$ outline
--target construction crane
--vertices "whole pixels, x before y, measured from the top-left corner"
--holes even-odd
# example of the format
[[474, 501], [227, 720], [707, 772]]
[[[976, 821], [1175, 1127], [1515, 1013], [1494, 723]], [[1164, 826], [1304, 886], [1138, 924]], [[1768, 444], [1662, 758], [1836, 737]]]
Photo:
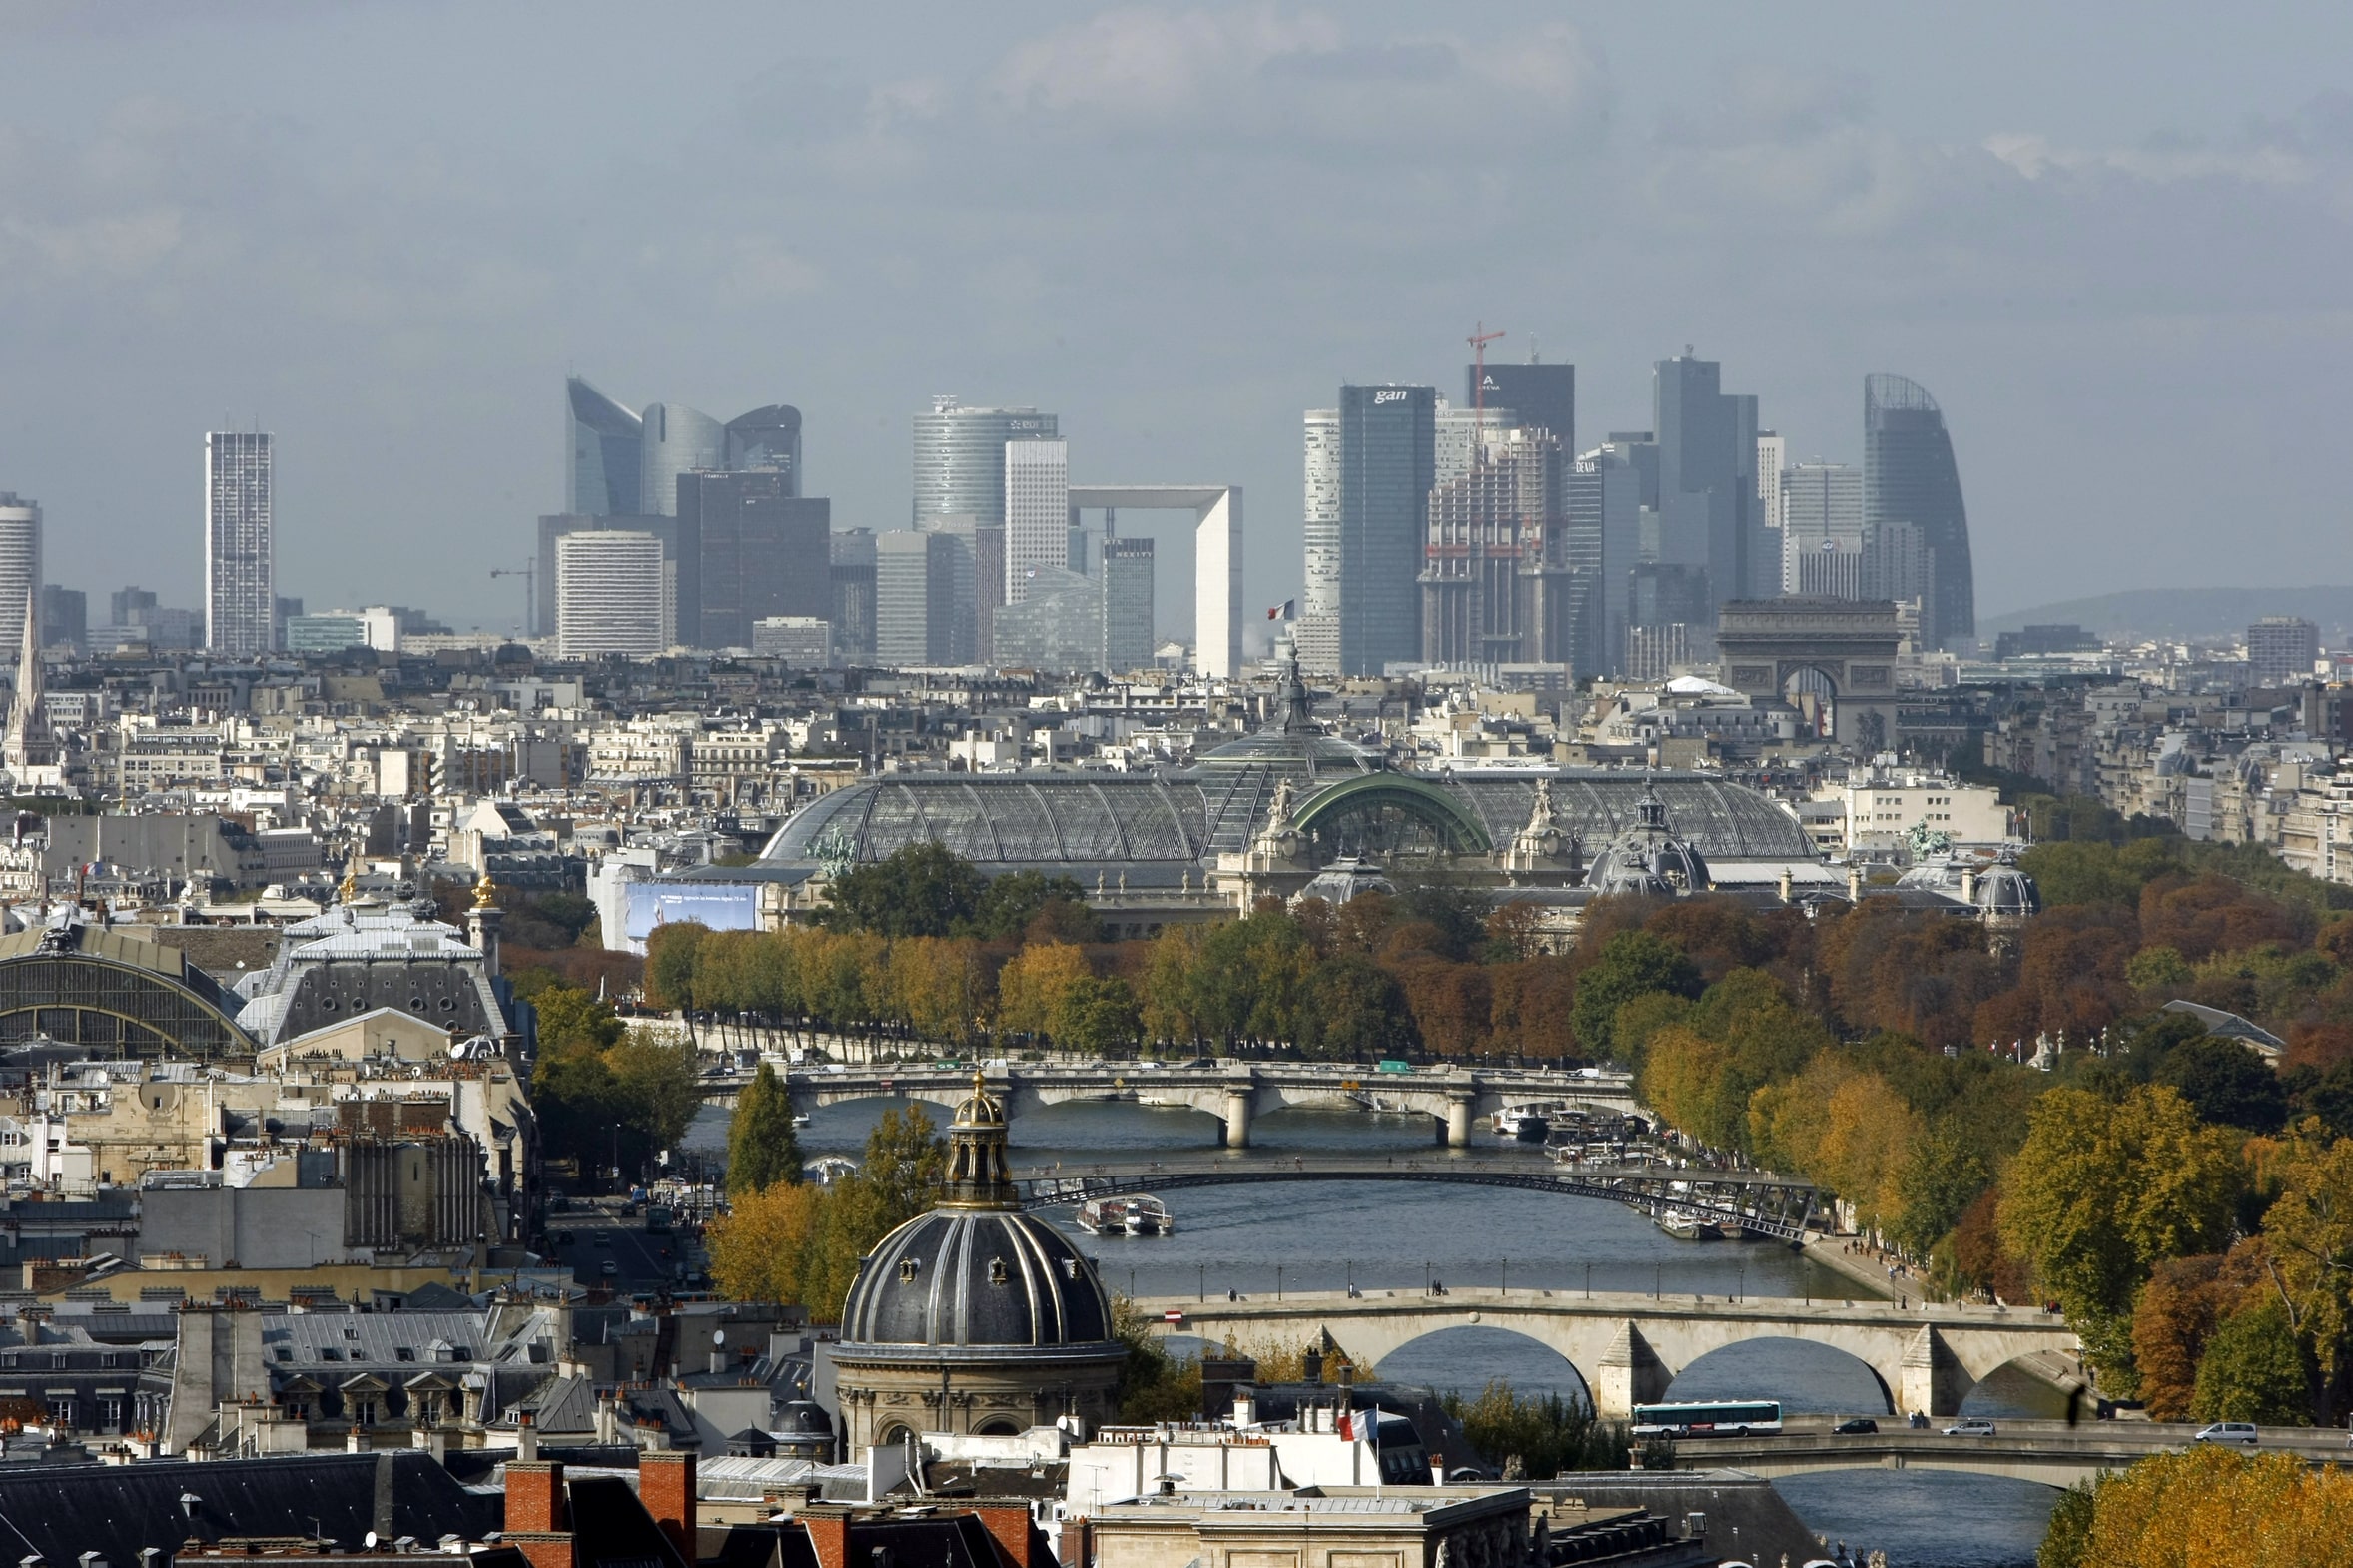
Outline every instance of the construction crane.
[[1473, 385], [1474, 400], [1474, 420], [1472, 430], [1473, 452], [1473, 467], [1483, 463], [1484, 403], [1484, 358], [1486, 345], [1505, 336], [1504, 330], [1486, 331], [1481, 322], [1476, 324], [1468, 342], [1474, 351], [1475, 361]]
[[527, 638], [539, 635], [536, 621], [535, 564], [527, 564], [520, 568], [493, 568], [488, 575], [493, 578], [520, 576], [525, 580], [526, 612], [524, 623], [524, 633]]

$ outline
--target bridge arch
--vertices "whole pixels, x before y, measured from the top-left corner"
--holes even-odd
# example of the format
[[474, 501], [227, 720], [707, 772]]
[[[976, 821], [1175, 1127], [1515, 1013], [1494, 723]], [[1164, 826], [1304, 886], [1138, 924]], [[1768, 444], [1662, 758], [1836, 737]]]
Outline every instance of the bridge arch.
[[[1707, 1351], [1679, 1369], [1663, 1393], [1668, 1401], [1748, 1398], [1793, 1400], [1789, 1391], [1800, 1379], [1809, 1390], [1807, 1404], [1823, 1394], [1831, 1395], [1830, 1407], [1844, 1414], [1892, 1415], [1898, 1412], [1898, 1393], [1881, 1369], [1856, 1351], [1792, 1334], [1766, 1334], [1735, 1341]], [[1781, 1365], [1752, 1370], [1760, 1354], [1776, 1357]]]
[[[1544, 1339], [1514, 1323], [1477, 1324], [1455, 1323], [1436, 1327], [1399, 1345], [1375, 1365], [1379, 1377], [1419, 1384], [1445, 1391], [1453, 1387], [1465, 1400], [1477, 1399], [1488, 1381], [1508, 1382], [1517, 1397], [1540, 1396], [1556, 1391], [1590, 1405], [1593, 1395], [1588, 1371]], [[1481, 1377], [1466, 1383], [1458, 1373], [1448, 1374], [1434, 1364], [1442, 1345], [1448, 1358], [1458, 1362], [1467, 1356], [1496, 1360], [1506, 1353], [1512, 1357], [1513, 1369], [1494, 1378]], [[1346, 1338], [1335, 1333], [1338, 1344], [1354, 1353]]]
[[1292, 820], [1302, 833], [1336, 841], [1344, 837], [1349, 824], [1369, 821], [1391, 811], [1435, 834], [1447, 853], [1456, 855], [1491, 854], [1494, 846], [1481, 822], [1461, 801], [1438, 787], [1401, 774], [1384, 772], [1353, 776], [1319, 789], [1302, 801]]

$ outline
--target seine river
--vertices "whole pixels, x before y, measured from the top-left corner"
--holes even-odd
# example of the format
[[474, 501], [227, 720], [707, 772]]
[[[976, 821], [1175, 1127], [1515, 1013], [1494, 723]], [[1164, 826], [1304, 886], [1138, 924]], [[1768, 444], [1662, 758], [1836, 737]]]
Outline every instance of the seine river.
[[[1428, 1277], [1459, 1285], [1854, 1298], [1863, 1291], [1776, 1243], [1680, 1243], [1620, 1205], [1497, 1188], [1337, 1182], [1184, 1189], [1170, 1195], [1177, 1233], [1164, 1238], [1094, 1238], [1057, 1215], [1113, 1288], [1145, 1295], [1339, 1289], [1346, 1285], [1421, 1288]], [[1915, 1471], [1869, 1470], [1780, 1481], [1782, 1494], [1816, 1532], [1861, 1550], [1880, 1548], [1900, 1568], [1999, 1568], [2030, 1563], [2056, 1492], [2032, 1483]], [[1671, 1396], [1776, 1398], [1795, 1411], [1887, 1414], [1875, 1376], [1839, 1351], [1779, 1338], [1728, 1348], [1697, 1361], [1672, 1384]], [[1012, 1128], [1014, 1166], [1078, 1166], [1208, 1153], [1216, 1125], [1203, 1114], [1121, 1105], [1065, 1105], [1018, 1117]], [[1507, 1380], [1518, 1392], [1584, 1394], [1576, 1369], [1549, 1349], [1505, 1330], [1468, 1326], [1412, 1342], [1378, 1365], [1382, 1377], [1473, 1394], [1491, 1380]], [[1273, 1161], [1309, 1151], [1444, 1161], [1427, 1118], [1293, 1111], [1258, 1118], [1242, 1161]], [[819, 1109], [802, 1137], [806, 1153], [856, 1156], [884, 1101]], [[1970, 1394], [1963, 1413], [2013, 1417], [2059, 1413], [2054, 1395], [2029, 1379], [1998, 1374]], [[1468, 1158], [1542, 1160], [1480, 1126]], [[723, 1143], [721, 1115], [706, 1111], [690, 1143]]]

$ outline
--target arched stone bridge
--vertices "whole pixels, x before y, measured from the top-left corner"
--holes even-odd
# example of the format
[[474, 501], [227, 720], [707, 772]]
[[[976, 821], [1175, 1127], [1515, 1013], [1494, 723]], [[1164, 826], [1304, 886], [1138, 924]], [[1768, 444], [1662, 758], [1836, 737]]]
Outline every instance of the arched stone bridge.
[[[1642, 1114], [1628, 1075], [1520, 1069], [1456, 1068], [1384, 1073], [1360, 1064], [1232, 1063], [1157, 1068], [1134, 1062], [993, 1065], [985, 1071], [991, 1091], [1003, 1099], [1013, 1120], [1042, 1106], [1078, 1101], [1118, 1102], [1193, 1109], [1220, 1120], [1225, 1148], [1247, 1148], [1254, 1118], [1288, 1107], [1350, 1108], [1424, 1114], [1432, 1118], [1447, 1146], [1468, 1147], [1473, 1121], [1508, 1107], [1559, 1101], [1602, 1114]], [[971, 1092], [972, 1068], [846, 1064], [841, 1071], [793, 1069], [787, 1079], [793, 1103], [800, 1110], [883, 1096], [900, 1096], [952, 1108]], [[748, 1080], [743, 1074], [705, 1077], [705, 1096], [730, 1105]]]
[[1279, 1300], [1201, 1301], [1180, 1297], [1142, 1300], [1137, 1305], [1151, 1314], [1181, 1313], [1171, 1329], [1218, 1341], [1303, 1343], [1324, 1329], [1351, 1355], [1372, 1366], [1413, 1340], [1451, 1328], [1478, 1325], [1514, 1331], [1551, 1348], [1577, 1368], [1602, 1416], [1624, 1419], [1636, 1404], [1658, 1402], [1675, 1376], [1712, 1351], [1756, 1339], [1793, 1338], [1841, 1350], [1871, 1368], [1895, 1410], [1950, 1416], [1972, 1387], [2002, 1365], [2039, 1352], [2079, 1353], [2079, 1341], [2061, 1318], [2034, 1311], [1876, 1302], [1705, 1298], [1548, 1290], [1460, 1289], [1439, 1297], [1409, 1291], [1291, 1294]]
[[1025, 1208], [1040, 1209], [1106, 1197], [1218, 1185], [1327, 1181], [1395, 1181], [1504, 1187], [1619, 1202], [1659, 1218], [1669, 1216], [1707, 1221], [1727, 1230], [1795, 1242], [1804, 1240], [1820, 1194], [1810, 1183], [1759, 1174], [1648, 1166], [1553, 1166], [1524, 1161], [1486, 1161], [1443, 1157], [1428, 1161], [1371, 1163], [1361, 1157], [1299, 1156], [1288, 1160], [1162, 1162], [1139, 1168], [1091, 1167], [1028, 1172], [1017, 1182]]

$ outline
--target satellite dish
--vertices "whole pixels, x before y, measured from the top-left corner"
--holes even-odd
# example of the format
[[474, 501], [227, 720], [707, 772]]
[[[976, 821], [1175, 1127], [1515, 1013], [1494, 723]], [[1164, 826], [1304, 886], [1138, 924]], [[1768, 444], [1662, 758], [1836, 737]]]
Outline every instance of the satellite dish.
[[379, 1544], [379, 1537], [375, 1531], [371, 1530], [364, 1535], [364, 1546], [373, 1551]]

